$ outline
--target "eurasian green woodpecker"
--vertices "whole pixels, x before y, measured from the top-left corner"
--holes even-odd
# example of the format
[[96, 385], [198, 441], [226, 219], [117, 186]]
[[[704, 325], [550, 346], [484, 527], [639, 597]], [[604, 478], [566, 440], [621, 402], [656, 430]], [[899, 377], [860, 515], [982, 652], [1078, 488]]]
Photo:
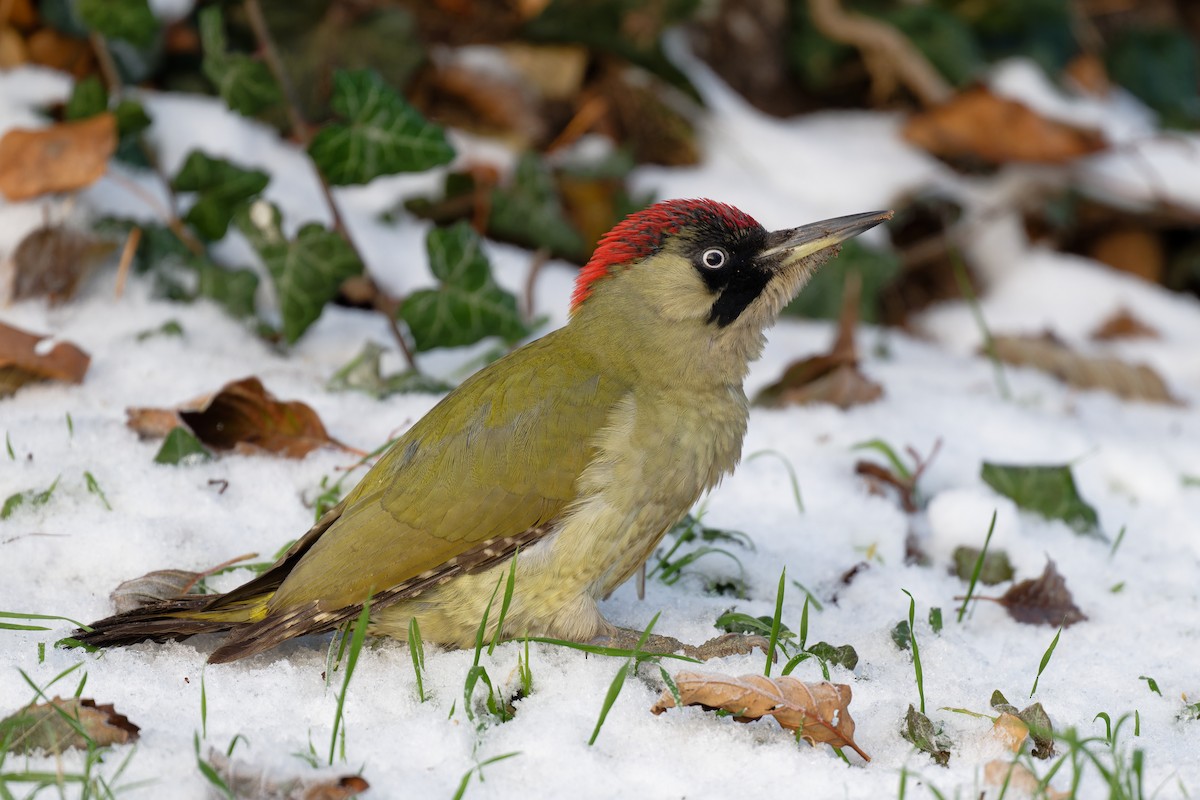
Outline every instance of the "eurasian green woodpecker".
[[459, 648], [471, 645], [493, 594], [516, 557], [515, 586], [502, 636], [545, 635], [579, 642], [628, 640], [600, 612], [597, 603], [639, 569], [671, 526], [738, 463], [749, 416], [743, 381], [765, 343], [764, 333], [817, 267], [836, 254], [838, 244], [890, 218], [891, 212], [857, 214], [770, 233], [740, 209], [710, 200], [673, 200], [656, 204], [623, 220], [603, 238], [578, 277], [567, 325], [495, 361], [451, 392], [397, 441], [338, 506], [330, 511], [268, 571], [227, 594], [179, 598], [98, 621], [78, 638], [91, 645], [119, 645], [229, 630], [208, 661], [225, 662], [262, 652], [294, 636], [327, 631], [357, 617], [369, 599], [370, 631], [404, 640], [415, 617], [425, 640]]

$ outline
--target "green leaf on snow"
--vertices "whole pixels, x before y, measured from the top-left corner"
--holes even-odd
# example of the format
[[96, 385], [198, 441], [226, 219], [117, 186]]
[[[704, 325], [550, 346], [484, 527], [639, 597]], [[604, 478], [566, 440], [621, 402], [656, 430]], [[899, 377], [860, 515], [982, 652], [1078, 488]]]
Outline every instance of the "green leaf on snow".
[[336, 71], [331, 106], [345, 122], [329, 124], [314, 136], [309, 146], [309, 154], [324, 176], [334, 185], [364, 184], [381, 175], [421, 171], [449, 162], [455, 156], [442, 128], [428, 121], [375, 73], [368, 70]]
[[281, 229], [279, 209], [265, 202], [260, 202], [238, 214], [238, 225], [262, 258], [272, 279], [278, 298], [285, 339], [289, 344], [295, 342], [321, 314], [325, 305], [336, 297], [343, 280], [362, 273], [363, 266], [355, 252], [342, 236], [316, 223], [305, 224], [292, 240], [285, 239]]
[[1078, 491], [1069, 465], [1038, 465], [1034, 466], [1006, 465], [983, 462], [981, 478], [999, 493], [1011, 499], [1022, 509], [1036, 512], [1049, 519], [1064, 521], [1079, 534], [1105, 539], [1098, 526], [1098, 517], [1094, 508], [1082, 499]]
[[198, 150], [193, 150], [189, 154], [183, 166], [172, 181], [172, 186], [176, 191], [197, 192], [196, 201], [184, 217], [205, 240], [214, 241], [223, 238], [235, 213], [265, 189], [270, 180], [267, 173], [256, 170], [246, 170], [226, 160], [212, 157]]
[[399, 313], [408, 326], [418, 352], [440, 347], [469, 345], [488, 336], [499, 336], [508, 341], [516, 341], [529, 333], [519, 314], [515, 297], [495, 284], [479, 237], [467, 223], [461, 222], [450, 227], [431, 229], [426, 242], [431, 270], [441, 285], [437, 288], [416, 291], [406, 298]]
[[281, 101], [282, 93], [278, 84], [265, 63], [249, 55], [227, 52], [223, 18], [219, 6], [210, 6], [199, 13], [200, 34], [204, 55], [201, 66], [203, 73], [215, 86], [219, 95], [231, 109], [245, 116], [250, 116]]

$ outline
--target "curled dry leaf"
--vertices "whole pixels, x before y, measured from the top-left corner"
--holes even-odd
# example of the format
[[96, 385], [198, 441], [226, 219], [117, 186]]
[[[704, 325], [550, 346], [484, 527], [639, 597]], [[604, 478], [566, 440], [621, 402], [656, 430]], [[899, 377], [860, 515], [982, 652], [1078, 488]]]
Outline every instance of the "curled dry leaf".
[[180, 425], [191, 431], [204, 445], [219, 450], [232, 450], [243, 453], [269, 452], [291, 458], [302, 458], [316, 448], [328, 445], [345, 448], [342, 444], [331, 438], [313, 409], [300, 401], [280, 401], [267, 392], [258, 378], [250, 377], [224, 385], [217, 393], [194, 399], [174, 409], [140, 408], [127, 409], [127, 425], [145, 438], [161, 438]]
[[106, 172], [108, 159], [116, 149], [117, 131], [115, 116], [106, 112], [80, 121], [60, 123], [36, 130], [12, 129], [0, 139], [0, 191], [11, 201], [23, 200], [54, 192], [78, 190], [91, 184]]
[[1140, 364], [1130, 364], [1112, 357], [1088, 357], [1073, 351], [1050, 333], [1037, 337], [1013, 336], [999, 336], [994, 339], [995, 354], [1000, 360], [1013, 365], [1032, 367], [1048, 373], [1077, 389], [1097, 389], [1109, 391], [1124, 399], [1178, 405], [1182, 403], [1172, 396], [1162, 378], [1150, 367]]
[[199, 581], [225, 568], [247, 559], [255, 557], [257, 553], [250, 553], [224, 562], [202, 572], [172, 569], [153, 571], [142, 576], [122, 582], [110, 594], [110, 600], [118, 614], [152, 605], [184, 595], [190, 592]]
[[61, 225], [42, 226], [26, 235], [13, 254], [12, 300], [46, 296], [54, 304], [72, 297], [80, 280], [94, 264], [114, 250], [111, 243], [97, 238], [83, 231]]
[[[825, 682], [806, 683], [789, 676], [782, 676], [774, 679], [759, 675], [729, 676], [709, 673], [681, 672], [674, 677], [682, 705], [699, 705], [708, 710], [720, 709], [730, 712], [738, 722], [746, 722], [772, 715], [783, 728], [796, 732], [811, 744], [828, 743], [834, 747], [850, 747], [867, 761], [871, 759], [853, 740], [855, 724], [848, 711], [852, 693], [850, 685]], [[657, 716], [677, 704], [672, 692], [668, 689], [650, 709]]]
[[58, 342], [46, 352], [39, 352], [38, 344], [47, 337], [37, 336], [0, 322], [0, 397], [10, 396], [27, 383], [50, 380], [78, 383], [82, 381], [90, 363], [90, 356], [70, 342]]
[[97, 705], [94, 700], [88, 699], [55, 697], [47, 703], [32, 704], [0, 721], [0, 742], [4, 742], [8, 752], [27, 754], [37, 750], [57, 754], [71, 748], [85, 749], [90, 744], [101, 747], [130, 742], [138, 739], [139, 727], [114, 710], [112, 705]]
[[813, 403], [830, 403], [843, 409], [872, 402], [883, 396], [883, 388], [859, 371], [854, 332], [860, 306], [861, 278], [856, 272], [847, 275], [836, 341], [829, 353], [795, 361], [787, 367], [779, 380], [763, 389], [755, 398], [755, 404], [768, 407], [780, 407]]
[[1126, 308], [1121, 308], [1112, 314], [1091, 333], [1090, 338], [1097, 341], [1107, 341], [1140, 338], [1161, 338], [1160, 334], [1156, 329], [1140, 320]]
[[1015, 584], [1001, 598], [988, 598], [1003, 605], [1011, 616], [1020, 623], [1039, 624], [1068, 627], [1087, 618], [1075, 604], [1062, 575], [1058, 573], [1054, 561], [1048, 560], [1043, 574], [1036, 579], [1027, 579]]
[[210, 749], [207, 760], [235, 797], [245, 800], [346, 800], [357, 796], [369, 788], [369, 783], [359, 775], [340, 776], [325, 774], [312, 775], [309, 769], [302, 775], [281, 776], [273, 774], [265, 768], [229, 758], [219, 751]]
[[905, 126], [903, 134], [909, 142], [937, 156], [950, 159], [971, 159], [993, 164], [1028, 162], [1060, 164], [1107, 148], [1104, 139], [1099, 133], [1045, 118], [1020, 102], [1000, 97], [983, 87], [974, 87], [962, 92], [945, 103], [913, 116]]

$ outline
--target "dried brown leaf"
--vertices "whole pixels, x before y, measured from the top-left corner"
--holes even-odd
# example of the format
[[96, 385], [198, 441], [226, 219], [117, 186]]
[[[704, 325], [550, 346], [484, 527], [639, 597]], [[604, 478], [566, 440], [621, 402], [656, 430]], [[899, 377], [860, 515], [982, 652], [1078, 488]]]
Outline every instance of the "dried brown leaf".
[[1121, 308], [1109, 317], [1091, 333], [1090, 338], [1097, 341], [1107, 341], [1138, 338], [1151, 338], [1158, 339], [1161, 335], [1155, 328], [1143, 322], [1135, 316], [1127, 308]]
[[1039, 337], [1015, 336], [998, 336], [993, 339], [996, 356], [1003, 362], [1020, 366], [1028, 366], [1049, 373], [1074, 388], [1088, 390], [1099, 389], [1108, 391], [1124, 399], [1178, 405], [1183, 403], [1172, 396], [1163, 379], [1150, 367], [1142, 364], [1130, 364], [1113, 357], [1088, 357], [1073, 351], [1050, 333]]
[[1147, 227], [1127, 224], [1104, 230], [1090, 244], [1086, 252], [1090, 257], [1115, 269], [1135, 275], [1151, 283], [1161, 283], [1166, 269], [1166, 253], [1161, 233]]
[[39, 352], [38, 344], [45, 338], [8, 326], [0, 321], [0, 398], [12, 395], [26, 383], [50, 380], [80, 383], [88, 368], [91, 359], [83, 350], [68, 342], [58, 342], [47, 352]]
[[34, 31], [29, 37], [27, 43], [30, 59], [33, 63], [68, 72], [77, 79], [82, 79], [95, 70], [95, 62], [92, 48], [87, 40], [68, 36], [48, 26]]
[[30, 705], [0, 721], [0, 741], [6, 742], [8, 751], [23, 754], [39, 749], [49, 753], [60, 753], [69, 748], [86, 748], [90, 743], [100, 747], [130, 742], [138, 739], [139, 727], [117, 712], [112, 705], [97, 705], [94, 700], [88, 699], [55, 697], [50, 702]]
[[955, 159], [967, 158], [988, 163], [1030, 162], [1060, 164], [1106, 148], [1106, 143], [1099, 133], [1045, 118], [1020, 102], [1000, 97], [983, 87], [974, 87], [964, 91], [945, 103], [915, 115], [908, 121], [903, 132], [908, 141], [939, 157]]
[[207, 757], [209, 763], [235, 796], [244, 800], [346, 800], [357, 796], [369, 788], [369, 783], [359, 775], [336, 776], [332, 775], [311, 774], [283, 776], [274, 774], [266, 768], [231, 759], [217, 750], [210, 750]]
[[1042, 789], [1038, 777], [1023, 763], [1006, 761], [997, 759], [989, 762], [985, 765], [984, 779], [987, 784], [998, 787], [1005, 786], [1023, 796], [1032, 796], [1043, 797], [1047, 800], [1063, 800], [1072, 796], [1071, 793], [1053, 789], [1049, 787]]
[[91, 184], [106, 172], [108, 160], [117, 146], [117, 131], [115, 117], [107, 112], [79, 121], [59, 123], [37, 130], [13, 128], [0, 139], [0, 191], [11, 201], [23, 200], [54, 192], [78, 190]]
[[1087, 618], [1075, 604], [1063, 577], [1059, 574], [1053, 561], [1048, 560], [1042, 575], [1035, 579], [1026, 579], [1015, 584], [999, 598], [990, 598], [1004, 606], [1011, 616], [1018, 622], [1068, 627]]
[[109, 595], [117, 614], [152, 605], [188, 594], [199, 581], [241, 561], [255, 557], [258, 553], [250, 553], [223, 562], [202, 572], [173, 569], [153, 571], [137, 578], [122, 582]]
[[162, 601], [184, 595], [202, 577], [204, 573], [172, 569], [151, 572], [139, 577], [122, 582], [110, 594], [110, 600], [118, 614], [156, 604]]
[[258, 378], [250, 377], [227, 384], [214, 394], [196, 398], [174, 409], [127, 408], [127, 425], [144, 437], [161, 437], [180, 424], [190, 430], [204, 445], [220, 450], [233, 450], [246, 453], [268, 452], [291, 458], [302, 458], [314, 449], [328, 445], [345, 448], [342, 444], [331, 438], [314, 410], [300, 401], [280, 401], [267, 392]]
[[855, 272], [847, 275], [836, 339], [829, 353], [798, 360], [788, 366], [779, 380], [761, 390], [755, 399], [755, 404], [768, 407], [778, 407], [815, 403], [829, 403], [843, 409], [875, 401], [883, 395], [883, 387], [862, 374], [858, 367], [858, 358], [854, 332], [860, 308], [861, 276]]
[[110, 253], [115, 246], [111, 243], [97, 238], [86, 232], [61, 225], [42, 226], [29, 233], [16, 248], [13, 257], [13, 277], [12, 300], [46, 296], [53, 303], [59, 303], [73, 296], [80, 280], [96, 262]]
[[[722, 709], [731, 713], [737, 721], [746, 722], [772, 715], [781, 726], [790, 731], [799, 731], [801, 737], [813, 744], [820, 742], [836, 747], [850, 747], [867, 761], [871, 758], [853, 741], [854, 723], [847, 709], [852, 697], [851, 686], [826, 682], [806, 683], [789, 676], [770, 678], [760, 675], [729, 676], [709, 673], [681, 672], [674, 676], [682, 705], [699, 705], [708, 710]], [[676, 705], [673, 695], [668, 689], [650, 709], [657, 715]]]
[[1002, 712], [994, 722], [991, 735], [1012, 752], [1019, 752], [1029, 735], [1029, 729], [1025, 722], [1015, 715], [1007, 712]]

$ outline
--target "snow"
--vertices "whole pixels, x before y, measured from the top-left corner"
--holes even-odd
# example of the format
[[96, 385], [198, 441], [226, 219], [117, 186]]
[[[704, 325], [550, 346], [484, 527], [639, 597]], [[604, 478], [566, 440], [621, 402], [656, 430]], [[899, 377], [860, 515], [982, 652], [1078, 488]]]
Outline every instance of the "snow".
[[[956, 706], [984, 713], [994, 688], [1023, 708], [1055, 630], [1016, 623], [998, 605], [980, 601], [961, 624], [953, 619], [964, 584], [945, 570], [955, 546], [981, 546], [993, 509], [998, 516], [993, 546], [1007, 549], [1020, 578], [1036, 577], [1052, 558], [1088, 620], [1064, 631], [1034, 693], [1058, 729], [1103, 736], [1097, 713], [1140, 715], [1140, 738], [1125, 726], [1120, 751], [1145, 750], [1145, 787], [1162, 799], [1200, 792], [1200, 723], [1176, 720], [1185, 703], [1200, 700], [1195, 644], [1200, 631], [1200, 491], [1181, 478], [1200, 475], [1200, 421], [1192, 408], [1126, 403], [1102, 393], [1078, 393], [1033, 370], [1008, 369], [1013, 400], [1000, 397], [968, 308], [948, 302], [916, 320], [922, 338], [864, 326], [859, 332], [864, 371], [886, 387], [883, 401], [845, 411], [825, 406], [753, 412], [744, 452], [774, 451], [795, 468], [805, 508], [798, 511], [786, 468], [777, 456], [752, 457], [704, 502], [706, 524], [746, 531], [756, 547], [736, 552], [745, 568], [749, 600], [704, 595], [704, 579], [737, 576], [730, 560], [706, 556], [676, 586], [649, 580], [645, 602], [627, 584], [602, 605], [608, 619], [641, 628], [661, 610], [657, 630], [697, 643], [715, 634], [711, 620], [730, 607], [755, 616], [772, 614], [780, 570], [816, 594], [825, 610], [810, 609], [809, 642], [852, 643], [861, 658], [855, 673], [834, 666], [832, 678], [853, 686], [857, 742], [874, 760], [844, 764], [826, 747], [799, 746], [770, 720], [743, 726], [695, 709], [647, 712], [660, 690], [657, 669], [648, 666], [626, 684], [593, 747], [587, 744], [619, 661], [542, 645], [530, 646], [534, 689], [510, 722], [477, 728], [463, 712], [463, 684], [473, 653], [429, 651], [423, 704], [418, 700], [408, 649], [391, 641], [365, 647], [345, 703], [346, 757], [331, 774], [362, 772], [376, 797], [448, 797], [477, 762], [515, 752], [471, 779], [470, 798], [733, 797], [799, 789], [806, 797], [898, 797], [905, 769], [909, 796], [927, 796], [922, 779], [949, 797], [979, 797], [988, 760], [1008, 757], [982, 720], [944, 710]], [[276, 395], [313, 405], [335, 438], [369, 450], [428, 411], [436, 397], [330, 394], [324, 382], [368, 341], [391, 342], [378, 316], [332, 307], [289, 354], [281, 354], [209, 304], [177, 305], [156, 298], [136, 279], [114, 298], [112, 269], [104, 269], [66, 306], [23, 302], [0, 310], [5, 323], [80, 343], [94, 359], [82, 386], [34, 385], [0, 402], [0, 421], [17, 458], [0, 457], [0, 497], [60, 481], [51, 501], [0, 521], [0, 611], [60, 614], [84, 622], [109, 614], [108, 593], [120, 582], [160, 568], [202, 569], [241, 553], [269, 555], [309, 526], [319, 483], [354, 459], [325, 449], [298, 461], [239, 455], [179, 468], [153, 464], [157, 442], [141, 442], [124, 424], [126, 407], [171, 405], [253, 374]], [[327, 637], [294, 641], [252, 660], [204, 669], [212, 639], [115, 649], [96, 656], [52, 647], [72, 626], [52, 621], [50, 632], [0, 632], [0, 714], [31, 700], [21, 669], [39, 686], [82, 660], [88, 697], [113, 704], [143, 729], [117, 796], [199, 798], [208, 790], [192, 756], [203, 678], [207, 697], [207, 744], [220, 750], [241, 734], [235, 755], [276, 774], [313, 774], [296, 753], [327, 754], [341, 672], [325, 685]], [[982, 195], [896, 136], [897, 117], [866, 113], [825, 114], [778, 122], [752, 111], [699, 64], [687, 62], [712, 109], [704, 123], [707, 161], [693, 170], [642, 169], [636, 182], [663, 197], [705, 195], [736, 203], [773, 228], [888, 206], [902, 193], [934, 185], [978, 204]], [[1082, 260], [1031, 246], [1012, 219], [968, 206], [977, 219], [970, 255], [988, 282], [981, 309], [995, 333], [1053, 331], [1075, 344], [1119, 305], [1156, 326], [1163, 338], [1112, 349], [1155, 365], [1182, 400], [1200, 402], [1200, 304]], [[265, 129], [228, 114], [211, 100], [147, 94], [156, 142], [172, 170], [193, 145], [273, 173], [268, 196], [284, 208], [288, 227], [326, 218], [309, 166]], [[399, 292], [427, 283], [421, 221], [379, 222], [376, 214], [440, 179], [435, 174], [382, 180], [337, 195], [375, 275]], [[979, 479], [981, 461], [1072, 464], [1083, 496], [1096, 507], [1109, 540], [1125, 529], [1119, 549], [1017, 509]], [[941, 451], [920, 482], [929, 509], [910, 520], [891, 496], [873, 495], [854, 473], [857, 443], [876, 438], [926, 453], [941, 439]], [[929, 715], [955, 743], [949, 769], [939, 768], [898, 735], [907, 706], [918, 701], [910, 654], [895, 647], [889, 632], [906, 614], [913, 594]], [[133, 206], [126, 175], [100, 181], [73, 212], [50, 202], [0, 206], [0, 247], [8, 251], [43, 215], [90, 215]], [[773, 380], [790, 360], [826, 349], [834, 335], [828, 323], [781, 321], [747, 383], [751, 393]], [[33, 104], [63, 97], [65, 81], [42, 71], [0, 75], [0, 129], [34, 123]], [[574, 270], [551, 262], [537, 285], [537, 309], [563, 324]], [[488, 245], [501, 285], [520, 290], [532, 257], [518, 248]], [[521, 645], [509, 642], [481, 660], [494, 681], [512, 688]], [[458, 379], [483, 347], [422, 357], [428, 371]], [[81, 756], [8, 758], [4, 770], [79, 770]], [[1180, 198], [1196, 189], [1194, 157], [1186, 168], [1160, 175]], [[706, 666], [730, 674], [762, 672], [762, 656], [740, 656]], [[906, 566], [903, 542], [912, 527], [934, 566]], [[782, 620], [797, 630], [805, 595], [789, 583]], [[170, 319], [183, 325], [183, 337], [137, 337]], [[924, 620], [931, 606], [942, 608], [946, 627], [936, 635]], [[1085, 776], [1079, 797], [1102, 795], [1095, 770]], [[121, 746], [98, 769], [109, 776], [131, 748]], [[233, 236], [221, 253], [244, 260], [250, 251]], [[95, 476], [113, 510], [86, 489], [85, 471]], [[211, 582], [226, 590], [248, 577], [241, 571]], [[49, 691], [73, 692], [78, 671]], [[1069, 766], [1052, 781], [1060, 790], [1070, 785]], [[810, 660], [793, 674], [820, 679]], [[849, 584], [841, 576], [865, 561]]]

